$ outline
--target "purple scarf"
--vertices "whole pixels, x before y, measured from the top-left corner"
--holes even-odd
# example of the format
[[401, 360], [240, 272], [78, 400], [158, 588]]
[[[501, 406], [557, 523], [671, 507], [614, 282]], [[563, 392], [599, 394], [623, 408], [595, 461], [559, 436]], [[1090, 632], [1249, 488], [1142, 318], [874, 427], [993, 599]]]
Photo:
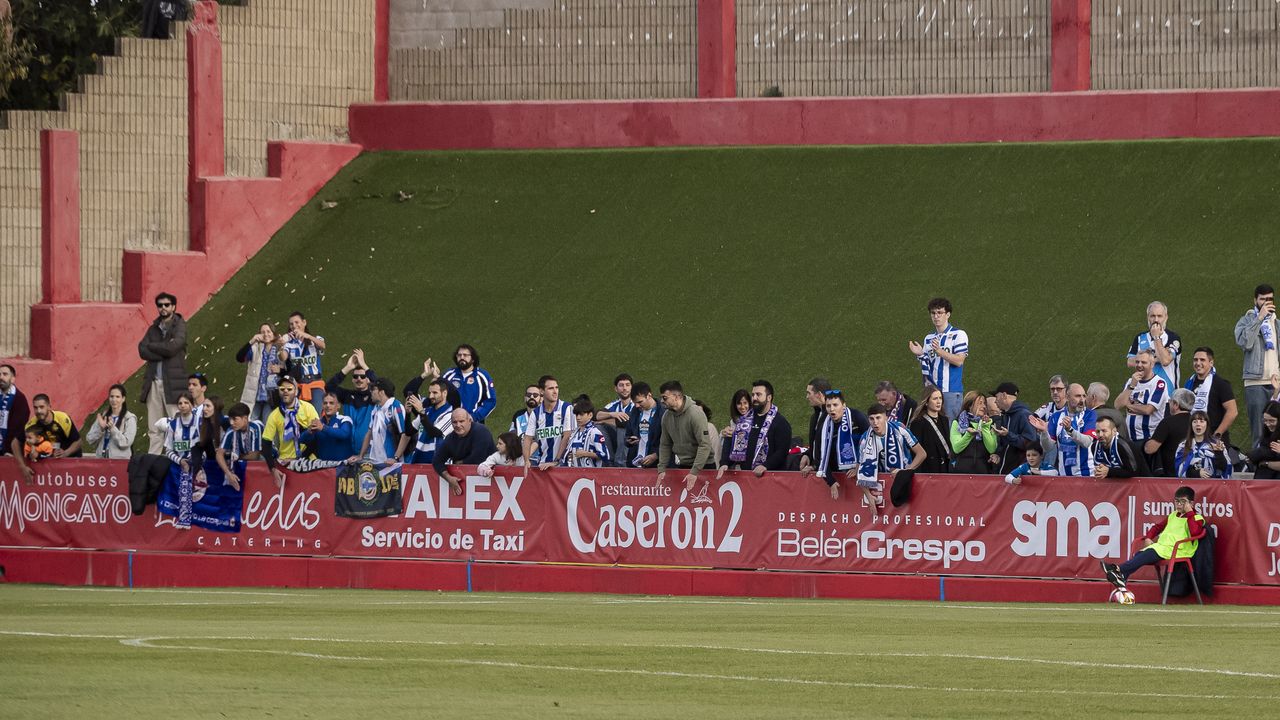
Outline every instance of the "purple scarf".
[[[749, 411], [738, 418], [735, 424], [732, 446], [729, 458], [731, 462], [740, 464], [746, 461], [746, 450], [755, 412]], [[750, 467], [754, 468], [763, 464], [764, 460], [768, 453], [768, 434], [772, 424], [778, 413], [777, 405], [771, 405], [766, 414], [758, 436], [757, 443]]]

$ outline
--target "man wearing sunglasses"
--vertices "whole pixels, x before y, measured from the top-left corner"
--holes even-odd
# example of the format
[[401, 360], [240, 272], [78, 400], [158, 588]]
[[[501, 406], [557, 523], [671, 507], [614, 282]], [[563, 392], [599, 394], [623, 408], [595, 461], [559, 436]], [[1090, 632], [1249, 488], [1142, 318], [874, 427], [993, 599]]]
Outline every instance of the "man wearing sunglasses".
[[138, 346], [139, 357], [146, 363], [141, 398], [148, 409], [149, 453], [160, 454], [165, 439], [163, 430], [157, 430], [157, 422], [176, 414], [178, 397], [187, 390], [188, 374], [186, 367], [186, 322], [176, 311], [176, 296], [163, 291], [154, 298], [158, 316], [148, 328]]
[[[326, 384], [326, 393], [333, 393], [341, 407], [341, 414], [350, 418], [352, 422], [352, 453], [358, 455], [362, 448], [363, 440], [369, 429], [373, 412], [377, 404], [372, 398], [371, 391], [378, 378], [377, 374], [367, 364], [362, 348], [354, 348], [342, 369], [333, 375]], [[349, 372], [355, 390], [349, 390], [340, 386]]]

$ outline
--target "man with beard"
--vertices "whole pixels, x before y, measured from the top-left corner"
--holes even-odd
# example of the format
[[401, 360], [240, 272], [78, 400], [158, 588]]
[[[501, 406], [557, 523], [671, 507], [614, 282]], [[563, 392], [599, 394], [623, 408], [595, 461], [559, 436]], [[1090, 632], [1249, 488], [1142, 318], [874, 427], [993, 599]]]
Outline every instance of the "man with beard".
[[1127, 412], [1126, 419], [1129, 438], [1134, 442], [1143, 443], [1151, 438], [1165, 414], [1170, 392], [1174, 389], [1161, 377], [1154, 372], [1156, 357], [1153, 350], [1147, 349], [1138, 352], [1134, 359], [1135, 372], [1118, 394], [1115, 407]]
[[0, 366], [0, 456], [11, 454], [18, 459], [19, 464], [25, 475], [29, 477], [29, 470], [23, 461], [24, 430], [30, 415], [30, 408], [26, 397], [16, 386], [16, 370], [12, 365], [4, 364]]
[[[372, 413], [376, 406], [371, 396], [371, 388], [378, 379], [377, 374], [368, 366], [362, 349], [355, 348], [340, 371], [330, 378], [326, 386], [326, 392], [334, 394], [341, 405], [341, 413], [352, 420], [352, 440], [349, 454], [359, 454], [363, 440], [368, 431]], [[351, 374], [354, 390], [347, 390], [340, 385], [348, 373]]]
[[32, 402], [33, 415], [26, 424], [25, 430], [29, 431], [34, 430], [51, 443], [53, 447], [53, 457], [58, 458], [79, 456], [81, 438], [78, 428], [67, 413], [52, 409], [49, 397], [42, 393], [34, 396]]
[[148, 328], [138, 345], [138, 354], [145, 364], [141, 398], [148, 408], [149, 454], [161, 454], [164, 442], [164, 432], [158, 422], [171, 418], [177, 411], [177, 399], [186, 389], [188, 381], [186, 366], [186, 321], [176, 310], [176, 297], [164, 291], [154, 298], [158, 316]]
[[594, 419], [598, 428], [603, 432], [608, 440], [611, 453], [609, 466], [623, 466], [626, 454], [625, 429], [634, 407], [631, 397], [634, 380], [628, 373], [621, 373], [615, 378], [614, 387], [617, 398], [609, 403], [601, 410], [597, 412]]
[[1273, 378], [1280, 378], [1280, 346], [1277, 342], [1277, 330], [1274, 289], [1269, 285], [1263, 284], [1256, 287], [1254, 293], [1254, 306], [1239, 319], [1234, 329], [1234, 336], [1237, 344], [1243, 351], [1243, 382], [1245, 401], [1251, 436], [1250, 442], [1243, 444], [1247, 451], [1259, 446], [1265, 433], [1262, 414], [1271, 397]]
[[723, 459], [717, 477], [731, 466], [737, 469], [751, 470], [758, 478], [767, 470], [785, 470], [791, 435], [791, 426], [773, 402], [773, 387], [769, 381], [761, 379], [754, 382], [751, 391], [751, 402], [753, 411], [742, 415], [736, 422], [731, 440], [729, 457]]
[[1066, 406], [1050, 415], [1048, 422], [1034, 417], [1029, 420], [1033, 427], [1050, 438], [1057, 447], [1056, 469], [1059, 475], [1085, 477], [1093, 475], [1093, 459], [1092, 446], [1096, 437], [1096, 413], [1087, 407], [1085, 400], [1086, 395], [1084, 387], [1078, 383], [1072, 383], [1067, 389]]
[[1139, 353], [1149, 349], [1154, 357], [1153, 372], [1164, 380], [1167, 386], [1172, 389], [1177, 387], [1180, 380], [1181, 340], [1178, 334], [1167, 329], [1168, 309], [1164, 302], [1154, 301], [1147, 306], [1148, 331], [1135, 336], [1127, 355], [1128, 368], [1137, 369], [1136, 359]]
[[[312, 403], [301, 402], [298, 396], [297, 381], [291, 377], [287, 376], [281, 378], [278, 388], [282, 404], [271, 412], [265, 424], [262, 436], [265, 455], [273, 455], [282, 461], [290, 461], [302, 457], [300, 450], [302, 434], [319, 416]], [[283, 487], [284, 477], [282, 472], [275, 472], [277, 483]]]
[[406, 432], [399, 443], [397, 454], [410, 459], [413, 464], [429, 464], [433, 462], [435, 453], [441, 442], [452, 433], [451, 413], [454, 408], [450, 401], [451, 394], [456, 396], [456, 392], [450, 384], [441, 378], [435, 378], [428, 386], [427, 403], [415, 393], [407, 395], [407, 403], [416, 414], [411, 426], [417, 431], [415, 451], [406, 455], [405, 450], [413, 435]]
[[542, 403], [542, 392], [536, 383], [527, 386], [524, 396], [525, 403], [523, 408], [513, 414], [509, 431], [516, 433], [519, 437], [523, 438], [530, 417], [529, 413]]
[[491, 377], [487, 371], [479, 367], [480, 360], [477, 349], [468, 344], [460, 344], [454, 352], [455, 367], [444, 372], [442, 378], [456, 388], [459, 394], [460, 407], [470, 412], [477, 422], [483, 423], [496, 406], [496, 387]]
[[654, 399], [649, 383], [640, 382], [633, 385], [632, 396], [633, 408], [625, 430], [627, 448], [625, 466], [638, 468], [653, 467], [657, 462], [662, 419], [665, 409]]
[[552, 376], [546, 375], [539, 379], [538, 386], [542, 394], [542, 403], [529, 410], [525, 432], [523, 436], [525, 465], [526, 471], [534, 465], [533, 456], [537, 455], [542, 469], [552, 466], [561, 455], [577, 425], [571, 404], [560, 399], [558, 380]]
[[1127, 440], [1120, 437], [1114, 419], [1107, 417], [1099, 417], [1096, 424], [1097, 438], [1093, 445], [1094, 459], [1094, 477], [1099, 478], [1125, 479], [1149, 474], [1149, 470], [1140, 453], [1136, 452]]

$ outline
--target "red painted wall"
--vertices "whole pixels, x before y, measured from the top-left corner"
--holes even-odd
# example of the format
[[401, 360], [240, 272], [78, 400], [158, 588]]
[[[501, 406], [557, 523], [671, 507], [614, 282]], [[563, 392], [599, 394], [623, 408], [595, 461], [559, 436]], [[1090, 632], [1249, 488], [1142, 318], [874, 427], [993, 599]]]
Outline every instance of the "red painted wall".
[[[107, 386], [132, 374], [142, 364], [133, 347], [155, 315], [150, 301], [162, 289], [179, 293], [180, 312], [189, 317], [282, 227], [316, 192], [362, 149], [358, 145], [308, 142], [275, 142], [268, 145], [268, 178], [224, 178], [224, 113], [221, 42], [217, 26], [216, 3], [202, 0], [188, 29], [189, 186], [190, 252], [124, 252], [122, 303], [80, 303], [78, 138], [73, 131], [47, 131], [41, 136], [43, 303], [31, 307], [31, 356], [3, 359], [18, 370], [17, 384], [29, 395], [56, 389], [59, 408], [78, 418], [86, 416], [104, 397]], [[172, 277], [184, 277], [182, 289], [173, 288]]]
[[561, 101], [498, 103], [406, 103], [353, 105], [350, 112], [351, 138], [369, 150], [695, 146], [916, 144], [1139, 139], [1143, 138], [1280, 136], [1280, 88], [1259, 90], [1102, 92], [875, 98], [778, 98], [722, 100], [606, 101]]
[[[1105, 602], [1112, 587], [1104, 582], [849, 574], [474, 563], [471, 567], [472, 590], [494, 592], [578, 592], [688, 596], [940, 600], [966, 602]], [[361, 588], [462, 591], [467, 589], [467, 564], [442, 562], [161, 553], [133, 553], [132, 582], [133, 587], [264, 587]], [[129, 553], [0, 548], [0, 561], [7, 582], [130, 587]], [[1280, 605], [1280, 587], [1248, 587], [1226, 586], [1216, 589], [1214, 604]], [[1136, 582], [1131, 585], [1139, 603], [1159, 603], [1159, 595], [1154, 583]]]

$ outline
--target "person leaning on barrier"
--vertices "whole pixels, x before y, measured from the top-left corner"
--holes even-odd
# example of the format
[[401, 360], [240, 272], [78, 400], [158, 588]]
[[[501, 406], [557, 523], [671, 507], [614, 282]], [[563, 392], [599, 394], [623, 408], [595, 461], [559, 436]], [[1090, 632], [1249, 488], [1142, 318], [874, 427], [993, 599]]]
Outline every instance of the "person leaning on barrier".
[[737, 419], [730, 443], [729, 455], [720, 459], [718, 478], [729, 465], [745, 470], [750, 470], [758, 477], [768, 470], [777, 471], [785, 469], [787, 457], [790, 448], [791, 426], [774, 403], [773, 387], [769, 381], [761, 379], [752, 384], [750, 396], [751, 410]]
[[41, 393], [34, 396], [32, 402], [33, 415], [26, 424], [26, 430], [35, 430], [53, 444], [53, 458], [69, 457], [76, 457], [80, 456], [81, 437], [77, 426], [67, 413], [53, 409], [48, 395]]
[[943, 401], [941, 391], [932, 386], [925, 386], [922, 392], [920, 401], [909, 424], [908, 428], [919, 441], [926, 454], [926, 460], [918, 467], [919, 472], [932, 474], [949, 473], [953, 470], [951, 463], [954, 454], [950, 442], [950, 421], [943, 412]]
[[647, 382], [634, 383], [631, 397], [634, 407], [625, 429], [627, 450], [626, 459], [626, 467], [642, 468], [655, 466], [658, 460], [658, 451], [662, 421], [665, 409], [653, 396], [651, 388]]
[[700, 471], [713, 456], [712, 439], [705, 414], [684, 392], [681, 383], [676, 380], [669, 380], [660, 387], [661, 400], [667, 411], [663, 417], [659, 446], [656, 484], [661, 485], [669, 468], [688, 469], [684, 479], [686, 490], [692, 490]]
[[454, 495], [462, 495], [461, 479], [449, 472], [448, 465], [479, 465], [486, 462], [497, 449], [492, 434], [486, 426], [473, 420], [473, 416], [465, 408], [455, 408], [451, 413], [452, 433], [444, 439], [435, 453], [432, 465], [437, 474], [449, 484]]
[[1099, 478], [1125, 479], [1149, 474], [1149, 470], [1141, 454], [1133, 448], [1130, 442], [1119, 436], [1117, 425], [1111, 417], [1097, 417], [1096, 426], [1097, 437], [1092, 447], [1094, 455], [1094, 477]]

